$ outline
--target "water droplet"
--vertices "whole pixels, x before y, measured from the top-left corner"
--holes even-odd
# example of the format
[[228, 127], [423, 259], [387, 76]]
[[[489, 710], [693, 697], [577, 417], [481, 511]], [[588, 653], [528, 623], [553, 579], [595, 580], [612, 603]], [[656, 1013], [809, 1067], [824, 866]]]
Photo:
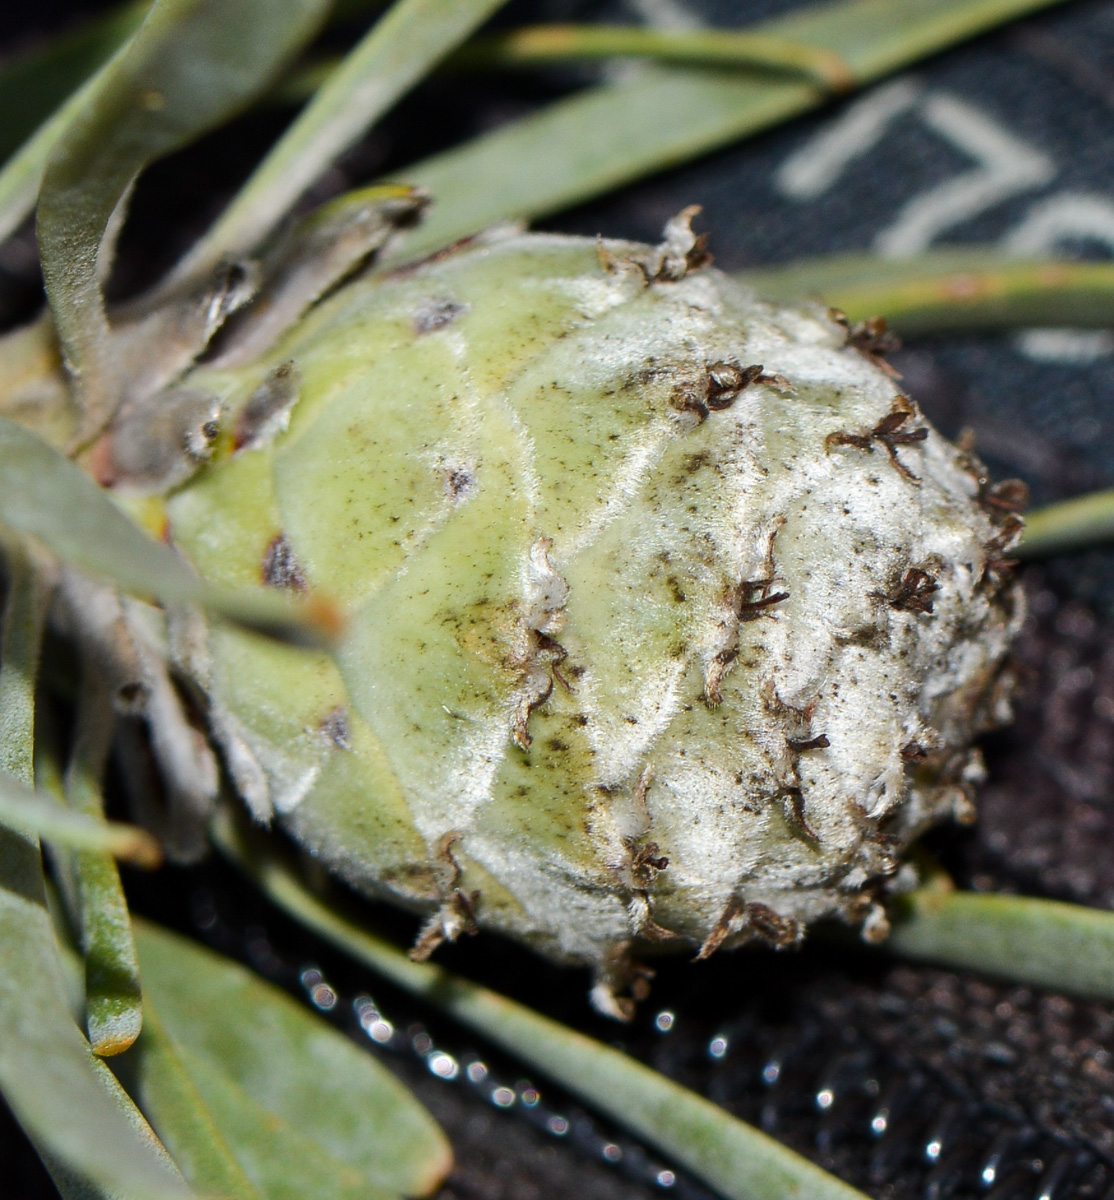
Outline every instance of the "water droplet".
[[554, 1136], [564, 1136], [568, 1133], [570, 1126], [569, 1122], [565, 1117], [555, 1115], [550, 1117], [547, 1122], [547, 1128]]
[[664, 1010], [657, 1014], [654, 1022], [657, 1029], [662, 1033], [671, 1031], [675, 1023], [675, 1015], [672, 1011]]
[[715, 1059], [722, 1059], [726, 1054], [728, 1047], [728, 1041], [726, 1037], [720, 1035], [713, 1038], [709, 1044], [708, 1049], [709, 1056]]
[[510, 1108], [515, 1103], [516, 1097], [515, 1093], [511, 1088], [504, 1086], [500, 1086], [493, 1089], [490, 1096], [491, 1102], [501, 1108]]
[[427, 1066], [432, 1073], [440, 1078], [447, 1080], [455, 1080], [459, 1074], [459, 1066], [455, 1059], [443, 1051], [438, 1051], [430, 1054], [427, 1060]]
[[391, 1041], [394, 1035], [394, 1029], [391, 1023], [380, 1018], [374, 1021], [367, 1030], [370, 1037], [379, 1044], [386, 1045]]
[[656, 1173], [655, 1181], [659, 1187], [670, 1188], [674, 1186], [676, 1182], [676, 1177], [673, 1171], [666, 1169], [662, 1169]]
[[474, 1061], [467, 1066], [466, 1073], [468, 1080], [474, 1084], [480, 1084], [486, 1079], [489, 1072], [486, 1064], [481, 1061]]
[[622, 1160], [623, 1154], [622, 1149], [616, 1144], [612, 1143], [608, 1143], [603, 1148], [601, 1153], [605, 1160], [612, 1163], [617, 1163]]

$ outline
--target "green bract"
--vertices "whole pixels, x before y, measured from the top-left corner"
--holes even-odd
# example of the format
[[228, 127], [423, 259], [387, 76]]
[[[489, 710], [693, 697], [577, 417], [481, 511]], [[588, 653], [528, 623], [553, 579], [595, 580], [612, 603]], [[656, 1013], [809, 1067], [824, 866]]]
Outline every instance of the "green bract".
[[230, 588], [268, 586], [327, 600], [347, 615], [346, 633], [335, 656], [275, 643], [231, 626], [171, 629], [179, 663], [207, 697], [210, 725], [239, 791], [259, 820], [275, 818], [350, 884], [430, 914], [417, 953], [476, 925], [502, 930], [555, 958], [597, 968], [596, 1004], [619, 1014], [633, 950], [712, 950], [757, 937], [781, 946], [797, 941], [809, 921], [835, 914], [881, 937], [886, 921], [878, 901], [910, 840], [934, 820], [970, 813], [969, 787], [980, 771], [972, 736], [1005, 715], [1004, 659], [1021, 611], [1002, 559], [1019, 532], [1011, 490], [990, 489], [976, 462], [932, 431], [877, 358], [878, 330], [851, 330], [823, 310], [770, 307], [704, 263], [684, 213], [659, 246], [511, 233], [486, 237], [386, 275], [367, 274], [319, 304], [262, 354], [250, 311], [210, 366], [195, 369], [169, 398], [125, 410], [92, 455], [102, 475], [122, 492], [170, 490], [158, 517], [164, 533], [208, 581]]

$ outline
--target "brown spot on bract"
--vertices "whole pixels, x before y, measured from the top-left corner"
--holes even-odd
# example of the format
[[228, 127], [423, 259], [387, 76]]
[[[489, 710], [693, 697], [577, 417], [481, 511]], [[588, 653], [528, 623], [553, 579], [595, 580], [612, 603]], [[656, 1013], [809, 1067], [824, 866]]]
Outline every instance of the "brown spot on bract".
[[335, 706], [324, 716], [319, 724], [319, 729], [337, 749], [347, 750], [351, 748], [350, 733], [347, 710], [344, 706]]
[[419, 305], [412, 315], [412, 326], [415, 333], [420, 336], [447, 327], [465, 310], [466, 306], [447, 298], [430, 298]]
[[736, 363], [718, 361], [707, 365], [707, 388], [706, 405], [709, 410], [720, 411], [729, 408], [746, 388], [755, 383], [771, 385], [782, 389], [790, 387], [788, 382], [782, 375], [766, 374], [761, 364], [754, 364], [743, 367]]
[[455, 502], [462, 501], [472, 495], [476, 489], [476, 478], [472, 471], [463, 466], [452, 466], [446, 468], [443, 475], [443, 491], [446, 496]]
[[307, 592], [308, 586], [304, 573], [297, 560], [292, 545], [283, 533], [274, 536], [269, 543], [265, 552], [261, 568], [262, 582], [268, 586], [300, 592]]

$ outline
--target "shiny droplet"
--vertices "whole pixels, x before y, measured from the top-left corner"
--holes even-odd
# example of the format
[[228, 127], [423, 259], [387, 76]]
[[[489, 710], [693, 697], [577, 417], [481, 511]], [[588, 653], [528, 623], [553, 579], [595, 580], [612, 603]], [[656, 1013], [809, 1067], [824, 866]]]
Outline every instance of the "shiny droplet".
[[453, 1057], [442, 1051], [437, 1051], [430, 1054], [427, 1060], [427, 1065], [430, 1071], [438, 1077], [447, 1080], [455, 1080], [459, 1074], [459, 1065]]

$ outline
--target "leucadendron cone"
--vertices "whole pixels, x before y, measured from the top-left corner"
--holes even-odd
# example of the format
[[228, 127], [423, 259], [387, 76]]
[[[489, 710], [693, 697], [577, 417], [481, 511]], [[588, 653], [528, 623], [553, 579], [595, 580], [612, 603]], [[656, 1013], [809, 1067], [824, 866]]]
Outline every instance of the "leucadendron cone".
[[968, 814], [980, 768], [972, 737], [1006, 715], [1004, 660], [1022, 613], [1004, 558], [1020, 529], [1011, 488], [990, 488], [977, 463], [930, 427], [880, 360], [874, 329], [852, 331], [821, 308], [770, 306], [704, 262], [683, 215], [658, 247], [523, 233], [482, 239], [385, 276], [366, 275], [333, 294], [247, 366], [234, 347], [186, 380], [198, 417], [220, 425], [209, 463], [165, 499], [166, 532], [205, 577], [230, 585], [252, 584], [320, 593], [349, 613], [348, 634], [334, 659], [219, 626], [182, 654], [209, 699], [211, 725], [238, 788], [258, 819], [275, 819], [351, 885], [429, 914], [418, 952], [473, 925], [505, 932], [551, 957], [596, 967], [596, 1004], [618, 1014], [632, 954], [671, 950], [706, 953], [755, 938], [787, 946], [815, 919], [834, 915], [884, 934], [883, 896], [911, 839], [934, 821]]

